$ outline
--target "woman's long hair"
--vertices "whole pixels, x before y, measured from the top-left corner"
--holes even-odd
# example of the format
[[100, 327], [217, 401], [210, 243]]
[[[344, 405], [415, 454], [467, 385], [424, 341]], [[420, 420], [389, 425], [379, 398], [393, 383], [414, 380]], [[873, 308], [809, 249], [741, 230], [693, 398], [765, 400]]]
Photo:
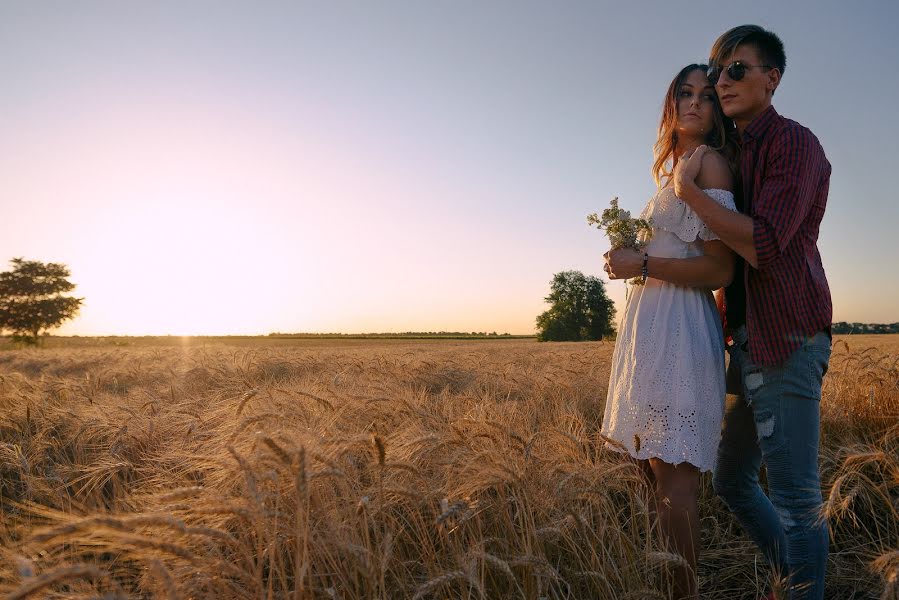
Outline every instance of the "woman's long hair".
[[[658, 137], [654, 147], [654, 161], [652, 169], [652, 175], [659, 189], [671, 179], [676, 158], [674, 152], [678, 142], [677, 125], [677, 110], [678, 94], [681, 86], [691, 72], [696, 70], [707, 71], [707, 64], [690, 64], [683, 68], [672, 81], [666, 93], [662, 115], [658, 131]], [[723, 155], [727, 161], [734, 176], [738, 178], [739, 146], [735, 124], [732, 120], [724, 115], [716, 93], [714, 96], [713, 123], [712, 129], [706, 134], [705, 144]]]

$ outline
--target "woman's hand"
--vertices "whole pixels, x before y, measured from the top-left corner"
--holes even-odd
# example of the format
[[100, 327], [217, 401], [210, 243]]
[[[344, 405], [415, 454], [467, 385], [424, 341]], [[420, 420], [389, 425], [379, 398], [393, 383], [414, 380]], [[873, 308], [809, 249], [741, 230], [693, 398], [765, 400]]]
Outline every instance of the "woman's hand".
[[703, 157], [708, 146], [702, 145], [692, 151], [686, 153], [680, 157], [675, 166], [673, 174], [674, 184], [674, 192], [677, 197], [683, 199], [687, 194], [684, 193], [688, 186], [694, 185], [702, 164]]
[[631, 248], [621, 248], [608, 251], [602, 256], [606, 259], [606, 264], [604, 268], [610, 280], [621, 279], [627, 279], [640, 276], [642, 273], [643, 253]]

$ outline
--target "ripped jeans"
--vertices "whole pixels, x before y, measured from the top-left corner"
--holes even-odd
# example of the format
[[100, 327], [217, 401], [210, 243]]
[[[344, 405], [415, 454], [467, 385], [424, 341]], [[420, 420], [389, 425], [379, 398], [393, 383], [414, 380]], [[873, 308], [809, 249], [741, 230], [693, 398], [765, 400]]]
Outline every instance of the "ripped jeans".
[[[819, 517], [822, 500], [818, 463], [821, 384], [828, 367], [832, 341], [827, 333], [820, 332], [809, 338], [779, 367], [754, 366], [749, 356], [746, 329], [742, 326], [733, 336], [734, 344], [729, 347], [728, 392], [716, 467], [713, 480], [715, 490], [781, 576], [789, 575], [790, 599], [817, 600], [823, 598], [829, 538], [827, 523]], [[763, 460], [766, 465], [769, 496], [765, 495], [759, 484], [759, 470]]]

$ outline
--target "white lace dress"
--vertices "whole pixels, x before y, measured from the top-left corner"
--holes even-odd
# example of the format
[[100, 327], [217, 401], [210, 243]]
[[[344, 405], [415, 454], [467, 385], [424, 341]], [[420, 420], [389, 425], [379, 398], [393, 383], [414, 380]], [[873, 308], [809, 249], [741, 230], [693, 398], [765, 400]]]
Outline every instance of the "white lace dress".
[[[644, 459], [657, 457], [671, 464], [689, 462], [703, 471], [714, 470], [725, 401], [725, 372], [722, 328], [711, 289], [677, 286], [654, 278], [651, 273], [644, 286], [629, 286], [627, 301], [614, 352], [604, 416], [601, 432], [624, 446], [633, 458]], [[719, 239], [683, 201], [676, 197], [672, 187], [661, 189], [652, 197], [641, 216], [653, 220], [653, 235], [645, 250], [650, 256], [684, 258], [702, 255], [702, 241]], [[732, 192], [710, 188], [706, 193], [725, 207], [736, 211]]]

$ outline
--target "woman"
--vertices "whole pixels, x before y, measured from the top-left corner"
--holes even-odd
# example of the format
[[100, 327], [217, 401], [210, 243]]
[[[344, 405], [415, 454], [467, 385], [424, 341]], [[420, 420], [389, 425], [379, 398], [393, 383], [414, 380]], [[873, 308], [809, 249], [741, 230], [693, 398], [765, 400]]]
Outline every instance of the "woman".
[[709, 147], [696, 181], [713, 199], [734, 210], [734, 173], [737, 156], [734, 126], [723, 114], [703, 64], [691, 64], [680, 71], [668, 88], [654, 153], [653, 176], [659, 188], [640, 216], [650, 219], [654, 231], [643, 252], [622, 248], [607, 252], [605, 269], [612, 280], [645, 276], [645, 284], [631, 287], [615, 348], [602, 431], [605, 436], [621, 444], [614, 449], [627, 452], [639, 462], [655, 493], [654, 514], [671, 549], [684, 557], [690, 566], [674, 573], [675, 598], [697, 599], [696, 572], [699, 539], [698, 494], [700, 472], [714, 469], [725, 398], [724, 349], [721, 322], [712, 291], [728, 285], [733, 277], [734, 255], [674, 193], [679, 161], [684, 160], [701, 144]]

